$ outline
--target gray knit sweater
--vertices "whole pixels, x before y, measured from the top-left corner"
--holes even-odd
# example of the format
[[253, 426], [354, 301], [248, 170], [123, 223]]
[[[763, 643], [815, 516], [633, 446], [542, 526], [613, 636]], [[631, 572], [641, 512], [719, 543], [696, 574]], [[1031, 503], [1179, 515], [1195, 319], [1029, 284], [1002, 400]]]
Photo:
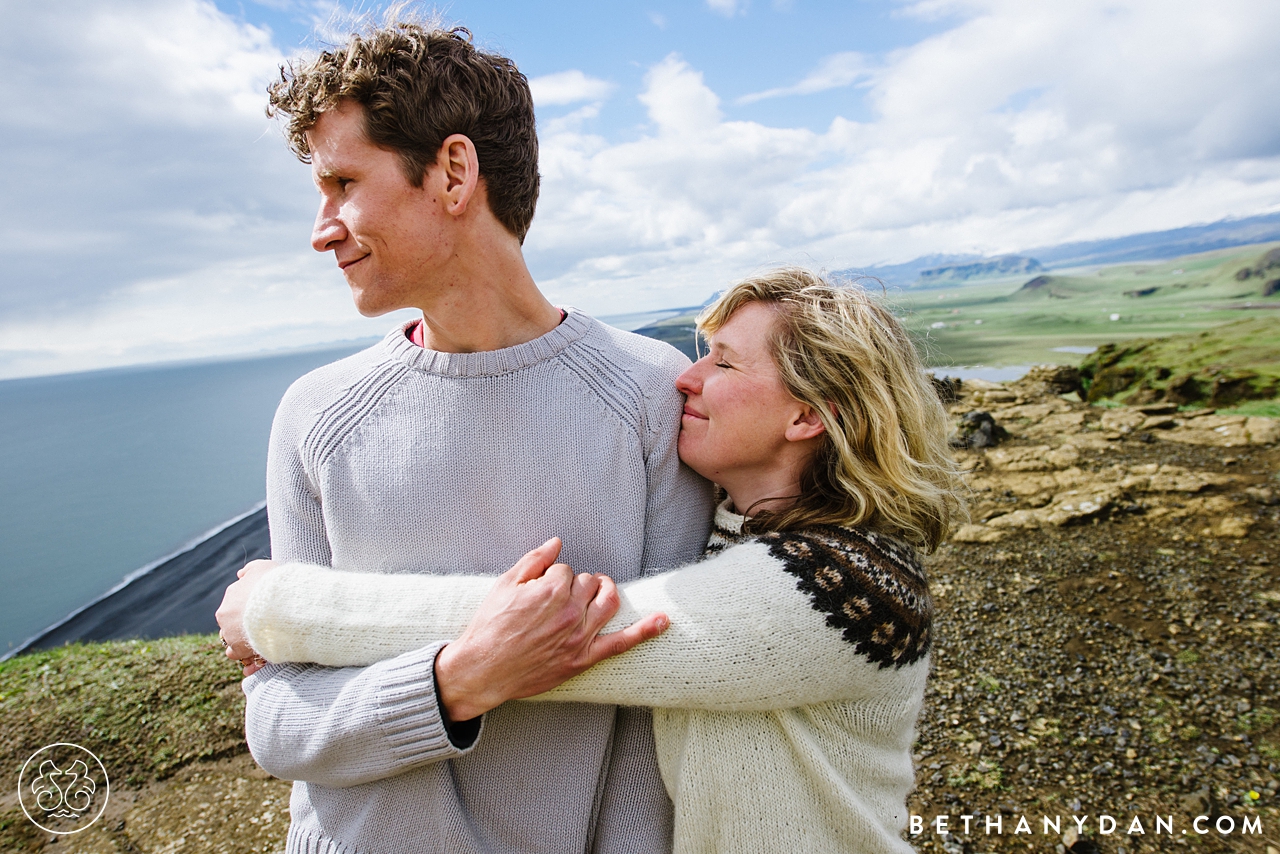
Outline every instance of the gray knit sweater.
[[[397, 329], [366, 351], [306, 375], [287, 391], [273, 426], [268, 465], [268, 504], [274, 558], [380, 572], [467, 572], [469, 567], [508, 566], [552, 533], [564, 539], [563, 559], [580, 571], [605, 572], [622, 582], [639, 576], [642, 567], [673, 567], [697, 557], [707, 536], [712, 502], [708, 485], [678, 462], [675, 445], [682, 403], [672, 381], [688, 362], [669, 346], [616, 330], [571, 309], [560, 326], [532, 342], [498, 351], [454, 355], [417, 348]], [[665, 852], [671, 844], [671, 810], [658, 774], [648, 711], [581, 704], [508, 704], [489, 713], [474, 744], [452, 744], [437, 705], [432, 664], [444, 640], [367, 668], [333, 669], [310, 665], [269, 666], [245, 681], [247, 741], [257, 762], [275, 776], [295, 780], [289, 852], [638, 852]]]

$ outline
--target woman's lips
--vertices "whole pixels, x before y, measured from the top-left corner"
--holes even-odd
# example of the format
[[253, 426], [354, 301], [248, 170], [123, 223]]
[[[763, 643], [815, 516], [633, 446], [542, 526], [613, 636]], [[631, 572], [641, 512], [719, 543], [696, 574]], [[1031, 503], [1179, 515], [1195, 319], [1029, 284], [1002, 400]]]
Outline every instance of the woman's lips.
[[707, 420], [705, 416], [693, 410], [686, 405], [683, 410], [683, 416], [700, 420]]

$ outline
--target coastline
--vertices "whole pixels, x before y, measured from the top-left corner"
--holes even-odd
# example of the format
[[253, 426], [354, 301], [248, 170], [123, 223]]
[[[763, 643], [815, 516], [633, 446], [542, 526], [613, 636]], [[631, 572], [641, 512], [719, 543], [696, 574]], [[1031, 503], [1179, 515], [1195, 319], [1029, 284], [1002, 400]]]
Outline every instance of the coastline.
[[218, 630], [214, 614], [226, 586], [235, 580], [237, 570], [251, 560], [269, 557], [270, 547], [265, 502], [260, 502], [251, 509], [215, 527], [178, 550], [132, 572], [116, 586], [1, 655], [0, 661], [28, 652], [74, 642], [153, 638], [192, 633], [206, 633]]

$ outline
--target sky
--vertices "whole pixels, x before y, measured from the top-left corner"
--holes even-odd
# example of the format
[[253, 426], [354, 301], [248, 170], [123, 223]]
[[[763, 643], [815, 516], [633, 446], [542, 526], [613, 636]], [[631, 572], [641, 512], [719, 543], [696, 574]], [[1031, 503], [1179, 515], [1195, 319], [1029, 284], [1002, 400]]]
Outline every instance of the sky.
[[[737, 279], [782, 262], [832, 270], [902, 262], [927, 253], [1000, 253], [1038, 245], [1110, 237], [1280, 210], [1280, 4], [1270, 0], [847, 0], [662, 0], [630, 2], [455, 0], [418, 9], [471, 29], [479, 46], [511, 56], [531, 81], [540, 128], [542, 195], [524, 250], [534, 277], [552, 301], [604, 315], [697, 304]], [[317, 199], [308, 169], [286, 152], [278, 126], [264, 115], [264, 90], [283, 62], [343, 40], [360, 14], [379, 18], [386, 4], [298, 0], [60, 0], [56, 3], [0, 0], [6, 26], [0, 32], [0, 157], [7, 168], [0, 227], [7, 252], [0, 273], [0, 378], [284, 349], [381, 334], [403, 317], [360, 318], [334, 262], [308, 245]]]

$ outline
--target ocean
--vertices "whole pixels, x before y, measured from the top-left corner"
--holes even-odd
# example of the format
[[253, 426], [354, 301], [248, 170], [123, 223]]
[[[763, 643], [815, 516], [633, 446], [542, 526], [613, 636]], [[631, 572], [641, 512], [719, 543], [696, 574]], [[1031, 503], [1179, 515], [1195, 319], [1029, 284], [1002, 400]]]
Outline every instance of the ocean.
[[365, 343], [238, 360], [164, 365], [0, 381], [0, 590], [0, 650], [12, 648], [118, 584], [127, 575], [186, 544], [264, 500], [267, 439], [275, 409], [288, 384], [306, 372], [369, 345]]

